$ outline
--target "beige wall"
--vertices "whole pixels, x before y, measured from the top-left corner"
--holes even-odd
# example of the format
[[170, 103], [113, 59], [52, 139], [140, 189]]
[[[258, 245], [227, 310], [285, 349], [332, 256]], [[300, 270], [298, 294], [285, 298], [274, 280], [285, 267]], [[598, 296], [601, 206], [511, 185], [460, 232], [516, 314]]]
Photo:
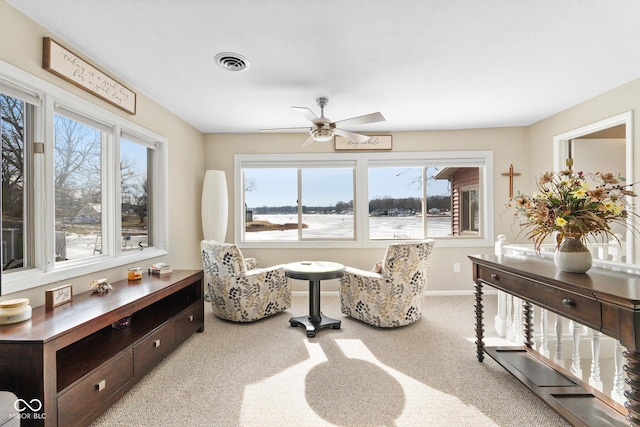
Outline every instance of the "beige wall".
[[[202, 237], [200, 218], [200, 195], [204, 176], [203, 147], [203, 134], [147, 97], [134, 87], [103, 68], [103, 70], [129, 87], [137, 93], [137, 113], [133, 116], [123, 112], [107, 103], [49, 73], [41, 68], [42, 54], [42, 38], [48, 35], [74, 51], [74, 45], [53, 35], [4, 2], [0, 0], [0, 28], [2, 29], [0, 51], [0, 60], [10, 64], [92, 102], [107, 110], [120, 115], [168, 139], [168, 150], [169, 234], [169, 254], [152, 262], [163, 261], [172, 264], [174, 268], [197, 269], [202, 268], [199, 253], [199, 243]], [[88, 290], [90, 280], [100, 277], [108, 277], [114, 281], [126, 278], [126, 270], [129, 266], [114, 269], [69, 280], [74, 286], [74, 294]], [[33, 306], [42, 305], [44, 301], [44, 290], [53, 286], [46, 286], [4, 296], [0, 300], [22, 297], [29, 297]]]
[[[494, 182], [496, 234], [506, 234], [509, 230], [510, 222], [499, 220], [510, 216], [505, 210], [508, 199], [508, 178], [501, 176], [513, 163], [515, 171], [523, 171], [526, 166], [526, 128], [503, 128], [493, 129], [410, 132], [393, 132], [393, 151], [444, 151], [467, 150], [492, 150], [494, 157]], [[231, 198], [236, 190], [233, 186], [233, 154], [334, 152], [332, 144], [315, 143], [309, 146], [299, 146], [305, 138], [305, 134], [206, 134], [205, 139], [205, 168], [226, 171], [229, 194]], [[319, 259], [338, 262], [355, 267], [370, 269], [384, 254], [384, 248], [358, 249], [333, 249], [243, 249], [245, 255], [258, 257], [259, 264], [264, 266], [306, 259]], [[432, 261], [432, 268], [428, 291], [439, 292], [470, 291], [473, 286], [470, 262], [466, 256], [474, 253], [493, 252], [493, 246], [486, 248], [440, 248], [436, 247]], [[232, 198], [230, 202], [230, 216], [227, 241], [233, 241], [233, 232], [235, 213]], [[323, 283], [323, 290], [337, 290], [337, 281]], [[294, 290], [305, 290], [307, 285], [299, 281], [294, 281]], [[453, 263], [459, 263], [462, 269], [459, 273], [453, 273]], [[524, 175], [514, 180], [526, 179]]]
[[[529, 134], [528, 155], [531, 159], [530, 172], [536, 176], [545, 171], [553, 169], [553, 137], [561, 134], [632, 110], [633, 120], [632, 136], [634, 134], [636, 148], [640, 137], [640, 122], [637, 117], [640, 110], [640, 78], [591, 99], [532, 125], [528, 129]], [[633, 173], [636, 183], [640, 175], [640, 150], [634, 149], [633, 163], [634, 167]], [[634, 259], [636, 264], [640, 262], [640, 242], [637, 242], [634, 250], [635, 254]], [[635, 202], [637, 207], [639, 202], [636, 198]], [[636, 193], [640, 190], [636, 185]]]

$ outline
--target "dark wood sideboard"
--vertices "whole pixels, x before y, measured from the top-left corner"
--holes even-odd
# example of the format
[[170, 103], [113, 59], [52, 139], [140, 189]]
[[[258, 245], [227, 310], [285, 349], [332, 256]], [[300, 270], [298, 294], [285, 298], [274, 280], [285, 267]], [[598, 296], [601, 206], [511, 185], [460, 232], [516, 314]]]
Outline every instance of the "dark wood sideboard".
[[[583, 274], [564, 273], [558, 270], [552, 261], [530, 257], [517, 257], [486, 255], [474, 255], [469, 257], [473, 264], [473, 278], [475, 283], [476, 313], [477, 358], [482, 363], [485, 352], [508, 370], [573, 425], [640, 425], [640, 276], [594, 268]], [[615, 338], [626, 348], [624, 355], [626, 362], [624, 368], [628, 378], [626, 382], [631, 388], [624, 393], [627, 399], [624, 408], [560, 368], [540, 358], [531, 350], [533, 333], [531, 304], [544, 308]], [[483, 285], [488, 285], [524, 300], [523, 309], [525, 342], [522, 348], [513, 347], [493, 348], [484, 346], [483, 305]]]
[[[21, 401], [17, 406], [21, 409], [21, 425], [76, 426], [88, 425], [118, 399], [167, 355], [193, 333], [204, 331], [203, 273], [199, 270], [177, 270], [169, 274], [157, 276], [144, 274], [141, 280], [112, 283], [114, 290], [104, 294], [88, 292], [73, 296], [72, 302], [54, 308], [38, 307], [33, 309], [32, 319], [18, 324], [0, 326], [0, 389], [14, 392]], [[113, 328], [112, 323], [131, 315], [130, 326], [120, 329]]]

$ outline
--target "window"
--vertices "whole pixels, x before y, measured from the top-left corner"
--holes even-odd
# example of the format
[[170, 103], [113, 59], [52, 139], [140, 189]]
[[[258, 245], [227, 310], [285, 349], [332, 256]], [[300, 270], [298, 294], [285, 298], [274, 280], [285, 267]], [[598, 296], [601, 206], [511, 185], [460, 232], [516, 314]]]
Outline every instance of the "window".
[[102, 169], [102, 149], [109, 139], [102, 131], [91, 126], [55, 113], [54, 118], [54, 133], [55, 243], [55, 258], [57, 262], [80, 259], [101, 254], [102, 216], [104, 209], [102, 198], [103, 190]]
[[462, 231], [463, 233], [467, 231], [475, 232], [479, 232], [479, 193], [477, 188], [475, 189], [462, 190], [462, 205], [461, 209], [462, 223]]
[[353, 208], [354, 192], [354, 167], [328, 167], [276, 168], [248, 167], [243, 169], [244, 195], [244, 241], [292, 241], [308, 239], [355, 239]]
[[167, 204], [166, 139], [96, 105], [72, 95], [62, 89], [0, 62], [0, 100], [2, 145], [2, 276], [0, 296], [42, 285], [159, 256], [166, 253], [168, 231], [166, 217]]
[[423, 202], [424, 167], [369, 167], [368, 172], [368, 186], [369, 204], [368, 208], [369, 238], [373, 240], [382, 239], [420, 239], [424, 237]]
[[441, 240], [443, 246], [484, 246], [493, 244], [492, 201], [492, 156], [490, 152], [468, 152], [370, 153], [293, 155], [235, 155], [236, 182], [243, 182], [243, 189], [236, 201], [236, 211], [242, 217], [237, 219], [236, 240], [242, 244], [253, 247], [304, 245], [304, 241], [313, 240], [315, 246], [339, 246], [386, 245], [389, 240], [403, 240], [433, 238]]
[[10, 271], [30, 266], [33, 262], [31, 235], [28, 228], [32, 222], [29, 217], [32, 193], [31, 176], [31, 167], [27, 151], [32, 145], [33, 105], [23, 100], [6, 94], [0, 84], [0, 132], [2, 136], [2, 191], [1, 195], [2, 205], [2, 216], [0, 220], [2, 225], [2, 250], [1, 255], [3, 271]]
[[[121, 229], [122, 233], [122, 250], [126, 252], [145, 248], [153, 245], [153, 233], [149, 231], [152, 226], [150, 205], [152, 205], [151, 194], [151, 189], [150, 169], [152, 165], [153, 148], [143, 141], [131, 136], [124, 134], [121, 139], [120, 160]], [[131, 139], [139, 140], [139, 142], [135, 142]]]

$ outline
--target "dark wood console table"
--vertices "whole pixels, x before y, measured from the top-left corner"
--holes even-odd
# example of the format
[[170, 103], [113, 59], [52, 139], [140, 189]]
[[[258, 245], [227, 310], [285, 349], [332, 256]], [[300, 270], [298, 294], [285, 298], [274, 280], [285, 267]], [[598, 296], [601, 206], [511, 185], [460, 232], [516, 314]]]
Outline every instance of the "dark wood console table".
[[[18, 324], [0, 326], [0, 390], [7, 390], [16, 394], [19, 400], [21, 425], [68, 426], [88, 425], [118, 399], [167, 355], [194, 332], [202, 332], [204, 326], [203, 274], [201, 270], [178, 271], [158, 276], [144, 274], [142, 280], [111, 283], [115, 290], [102, 294], [89, 292], [74, 295], [71, 302], [51, 309], [40, 307], [33, 309], [32, 319]], [[131, 315], [131, 323], [127, 328], [113, 329], [112, 323]]]
[[[624, 425], [640, 426], [640, 276], [594, 268], [583, 274], [565, 273], [558, 271], [552, 261], [528, 257], [516, 257], [485, 255], [468, 256], [473, 264], [473, 278], [475, 283], [476, 315], [477, 358], [482, 363], [485, 353], [489, 355], [514, 375], [569, 422], [574, 425]], [[626, 412], [609, 399], [547, 364], [541, 365], [542, 361], [531, 352], [532, 340], [531, 303], [594, 329], [619, 340], [626, 349], [624, 355], [626, 362], [624, 368], [630, 390], [625, 391], [627, 415], [625, 419], [621, 412]], [[525, 341], [523, 348], [485, 348], [483, 340], [484, 334], [482, 297], [485, 284], [525, 300], [523, 306]]]

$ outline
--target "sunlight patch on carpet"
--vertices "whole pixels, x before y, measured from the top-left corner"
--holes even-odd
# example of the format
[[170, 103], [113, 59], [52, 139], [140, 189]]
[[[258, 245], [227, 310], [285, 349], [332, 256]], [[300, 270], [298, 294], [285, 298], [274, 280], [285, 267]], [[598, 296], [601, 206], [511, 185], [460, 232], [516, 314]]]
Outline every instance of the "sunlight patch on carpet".
[[[458, 398], [431, 387], [381, 363], [362, 341], [357, 339], [338, 339], [322, 343], [311, 343], [305, 338], [305, 345], [309, 354], [308, 359], [279, 373], [245, 388], [241, 411], [241, 425], [259, 425], [266, 419], [280, 419], [283, 425], [336, 425], [339, 419], [341, 426], [354, 426], [371, 425], [372, 420], [377, 425], [422, 425], [427, 422], [431, 425], [450, 425], [453, 419], [460, 425], [496, 425], [493, 421], [473, 406], [462, 401]], [[336, 407], [344, 407], [343, 413], [335, 414]], [[344, 401], [353, 403], [350, 407]], [[338, 399], [342, 405], [335, 404]]]

